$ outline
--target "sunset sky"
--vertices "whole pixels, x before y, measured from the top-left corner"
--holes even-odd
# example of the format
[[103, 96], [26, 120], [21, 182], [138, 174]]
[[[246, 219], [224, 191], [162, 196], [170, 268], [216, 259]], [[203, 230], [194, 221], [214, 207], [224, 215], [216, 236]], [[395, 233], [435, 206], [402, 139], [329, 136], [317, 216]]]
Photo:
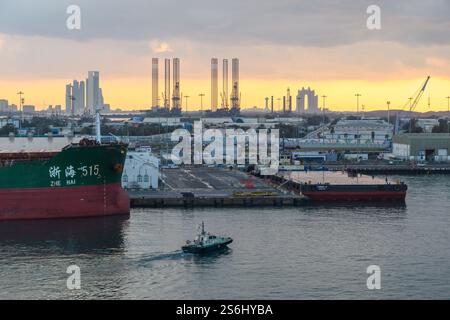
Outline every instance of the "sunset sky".
[[[86, 78], [88, 70], [99, 70], [105, 100], [112, 108], [139, 109], [149, 108], [151, 101], [151, 57], [181, 59], [181, 91], [190, 97], [188, 106], [190, 110], [200, 106], [199, 93], [205, 93], [204, 107], [210, 107], [210, 58], [240, 58], [242, 103], [243, 107], [264, 106], [266, 96], [282, 97], [288, 87], [294, 92], [304, 86], [314, 88], [320, 96], [327, 95], [327, 107], [333, 110], [356, 110], [355, 92], [362, 94], [361, 103], [368, 110], [385, 108], [387, 99], [391, 101], [391, 108], [401, 108], [429, 75], [433, 78], [418, 108], [419, 111], [428, 111], [428, 96], [431, 101], [431, 110], [447, 110], [446, 96], [450, 96], [450, 1], [442, 0], [379, 0], [318, 0], [312, 1], [290, 0], [124, 0], [0, 0], [0, 97], [18, 105], [17, 91], [25, 92], [26, 104], [34, 104], [39, 110], [51, 104], [65, 104], [65, 83]], [[381, 30], [369, 30], [366, 26], [367, 6], [377, 4], [381, 9]], [[71, 3], [81, 7], [81, 30], [68, 30], [66, 9]], [[160, 61], [160, 92], [163, 87], [163, 67]]]

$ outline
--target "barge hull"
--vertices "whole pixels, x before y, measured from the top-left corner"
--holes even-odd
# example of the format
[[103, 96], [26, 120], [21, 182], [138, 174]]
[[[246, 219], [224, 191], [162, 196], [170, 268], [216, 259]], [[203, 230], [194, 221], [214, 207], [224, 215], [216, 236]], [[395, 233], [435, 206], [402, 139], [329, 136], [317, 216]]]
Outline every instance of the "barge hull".
[[379, 192], [375, 193], [371, 192], [302, 192], [303, 195], [307, 197], [313, 201], [322, 202], [350, 202], [354, 201], [369, 202], [395, 201], [397, 202], [401, 201], [405, 201], [406, 192]]

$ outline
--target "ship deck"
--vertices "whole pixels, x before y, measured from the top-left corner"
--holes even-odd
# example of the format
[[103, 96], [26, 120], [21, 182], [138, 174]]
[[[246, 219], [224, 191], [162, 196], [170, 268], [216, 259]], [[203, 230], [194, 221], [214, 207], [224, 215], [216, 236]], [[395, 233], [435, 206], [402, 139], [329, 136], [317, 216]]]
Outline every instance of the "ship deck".
[[[288, 179], [298, 183], [325, 184], [338, 185], [381, 185], [386, 184], [386, 180], [378, 177], [358, 174], [357, 176], [353, 177], [349, 176], [347, 172], [337, 171], [297, 171], [293, 172], [288, 172], [280, 174], [286, 179]], [[388, 183], [392, 184], [397, 183], [388, 179]]]

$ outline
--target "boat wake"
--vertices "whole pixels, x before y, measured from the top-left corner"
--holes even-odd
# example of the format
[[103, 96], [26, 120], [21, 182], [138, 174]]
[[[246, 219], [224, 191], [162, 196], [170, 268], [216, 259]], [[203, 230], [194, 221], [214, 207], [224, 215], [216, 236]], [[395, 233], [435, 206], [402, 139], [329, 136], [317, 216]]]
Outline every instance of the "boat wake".
[[188, 255], [184, 253], [180, 250], [176, 251], [175, 251], [168, 253], [157, 253], [146, 255], [144, 255], [138, 258], [136, 258], [136, 262], [138, 266], [143, 267], [147, 266], [149, 264], [154, 262], [161, 261], [179, 260]]

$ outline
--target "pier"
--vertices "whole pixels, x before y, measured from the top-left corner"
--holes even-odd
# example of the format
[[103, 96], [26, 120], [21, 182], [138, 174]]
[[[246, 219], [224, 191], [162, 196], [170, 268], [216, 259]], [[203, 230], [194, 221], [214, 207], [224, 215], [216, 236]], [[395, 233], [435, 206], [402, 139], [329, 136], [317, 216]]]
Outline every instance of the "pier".
[[300, 206], [308, 203], [308, 199], [299, 194], [280, 187], [268, 180], [256, 177], [241, 171], [224, 168], [194, 167], [185, 167], [174, 169], [161, 169], [163, 187], [159, 190], [129, 190], [131, 207], [151, 207], [155, 208], [168, 207], [256, 207], [260, 206], [271, 207]]
[[450, 164], [443, 164], [435, 163], [433, 164], [366, 164], [361, 164], [339, 165], [325, 165], [329, 170], [338, 171], [343, 170], [347, 171], [351, 170], [359, 173], [372, 175], [373, 174], [450, 174]]

